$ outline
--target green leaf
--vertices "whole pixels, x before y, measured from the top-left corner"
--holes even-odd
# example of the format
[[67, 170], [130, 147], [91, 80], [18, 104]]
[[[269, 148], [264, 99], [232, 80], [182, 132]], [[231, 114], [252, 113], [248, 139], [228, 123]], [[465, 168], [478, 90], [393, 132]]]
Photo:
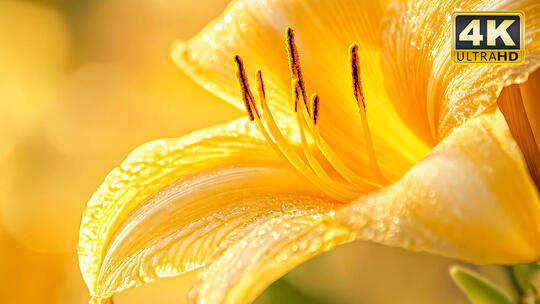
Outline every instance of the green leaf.
[[272, 303], [289, 304], [303, 304], [307, 303], [314, 304], [330, 304], [329, 302], [319, 299], [317, 299], [303, 292], [298, 289], [284, 278], [281, 278], [269, 286], [261, 296], [256, 300], [255, 300], [254, 304], [268, 304]]
[[464, 293], [465, 293], [473, 304], [515, 304], [506, 294], [484, 278], [477, 274], [471, 271], [458, 266], [453, 266], [450, 270], [451, 276]]
[[533, 286], [531, 283], [531, 276], [536, 273], [540, 272], [540, 266], [536, 263], [531, 263], [529, 264], [525, 264], [512, 266], [511, 269], [517, 285], [519, 287], [522, 294], [528, 294]]

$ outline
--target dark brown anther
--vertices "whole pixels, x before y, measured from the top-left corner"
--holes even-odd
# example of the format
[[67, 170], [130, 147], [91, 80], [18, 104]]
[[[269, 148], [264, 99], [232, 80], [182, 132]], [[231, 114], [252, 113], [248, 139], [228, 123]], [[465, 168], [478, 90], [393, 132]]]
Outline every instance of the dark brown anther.
[[301, 70], [299, 57], [297, 48], [295, 42], [294, 31], [289, 27], [286, 28], [287, 40], [287, 44], [290, 66], [290, 70], [292, 79], [297, 79], [301, 92], [302, 98], [307, 109], [309, 114], [309, 108], [307, 104], [307, 97]]
[[316, 126], [318, 117], [319, 109], [319, 97], [317, 94], [313, 94], [312, 97], [312, 102], [313, 110], [312, 108], [313, 117], [313, 121]]
[[[258, 111], [255, 105], [254, 98], [250, 90], [243, 62], [240, 56], [236, 55], [234, 57], [237, 67], [237, 76], [242, 94], [243, 100], [250, 119], [252, 122], [254, 119], [254, 113], [259, 117]], [[252, 107], [253, 104], [253, 109]]]
[[364, 98], [361, 82], [360, 74], [360, 70], [358, 58], [358, 44], [351, 45], [350, 52], [351, 68], [353, 84], [354, 95], [356, 100], [359, 107], [362, 106], [362, 111], [366, 109]]
[[300, 97], [298, 80], [294, 81], [293, 80], [293, 84], [294, 100], [294, 106], [295, 114], [298, 110], [298, 102]]
[[262, 71], [260, 70], [259, 69], [257, 73], [258, 87], [260, 88], [261, 92], [264, 97], [266, 96], [265, 94], [264, 81], [263, 83]]
[[266, 104], [266, 95], [265, 90], [264, 83], [261, 70], [258, 70], [257, 75], [257, 80], [259, 95], [261, 106], [262, 107], [264, 108]]

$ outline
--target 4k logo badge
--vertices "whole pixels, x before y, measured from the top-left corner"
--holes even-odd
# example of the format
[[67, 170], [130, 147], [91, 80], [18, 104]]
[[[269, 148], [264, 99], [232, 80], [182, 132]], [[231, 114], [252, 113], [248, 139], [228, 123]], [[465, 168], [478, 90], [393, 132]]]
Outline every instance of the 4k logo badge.
[[521, 64], [524, 60], [524, 17], [522, 12], [454, 12], [452, 19], [452, 59], [455, 63], [466, 64]]

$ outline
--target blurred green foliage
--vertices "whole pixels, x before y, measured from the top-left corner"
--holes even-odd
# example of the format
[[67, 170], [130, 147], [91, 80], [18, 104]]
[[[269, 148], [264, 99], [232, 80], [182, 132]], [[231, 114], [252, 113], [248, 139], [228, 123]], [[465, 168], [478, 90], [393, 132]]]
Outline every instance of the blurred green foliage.
[[469, 298], [472, 303], [477, 304], [540, 304], [540, 265], [536, 262], [534, 263], [510, 266], [499, 266], [507, 270], [512, 282], [511, 291], [514, 295], [512, 296], [501, 287], [494, 283], [489, 279], [467, 269], [457, 266], [451, 267], [450, 274], [456, 283]]
[[289, 304], [303, 304], [307, 303], [314, 304], [331, 304], [330, 302], [319, 299], [314, 298], [307, 294], [301, 291], [289, 282], [285, 278], [281, 278], [274, 282], [266, 289], [264, 293], [259, 296], [254, 302], [254, 304], [268, 304], [272, 303]]
[[514, 302], [496, 286], [489, 281], [478, 274], [464, 268], [457, 266], [451, 267], [450, 273], [452, 277], [464, 292], [474, 304], [513, 304]]

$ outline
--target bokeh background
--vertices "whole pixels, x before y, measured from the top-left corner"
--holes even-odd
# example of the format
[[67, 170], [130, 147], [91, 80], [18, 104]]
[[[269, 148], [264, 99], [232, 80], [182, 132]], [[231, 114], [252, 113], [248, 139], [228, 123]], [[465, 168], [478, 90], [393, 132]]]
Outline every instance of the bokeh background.
[[[228, 0], [102, 0], [0, 1], [0, 303], [86, 303], [89, 297], [78, 267], [76, 248], [80, 218], [86, 202], [108, 172], [138, 145], [157, 138], [180, 136], [199, 128], [228, 121], [244, 114], [205, 91], [176, 69], [168, 56], [173, 39], [188, 39], [225, 8]], [[311, 300], [318, 303], [467, 303], [465, 299], [448, 277], [448, 266], [456, 262], [444, 258], [356, 241], [303, 264], [274, 285], [257, 301], [261, 303]], [[191, 273], [182, 277], [162, 280], [119, 294], [115, 303], [185, 303], [184, 295], [197, 273]]]

